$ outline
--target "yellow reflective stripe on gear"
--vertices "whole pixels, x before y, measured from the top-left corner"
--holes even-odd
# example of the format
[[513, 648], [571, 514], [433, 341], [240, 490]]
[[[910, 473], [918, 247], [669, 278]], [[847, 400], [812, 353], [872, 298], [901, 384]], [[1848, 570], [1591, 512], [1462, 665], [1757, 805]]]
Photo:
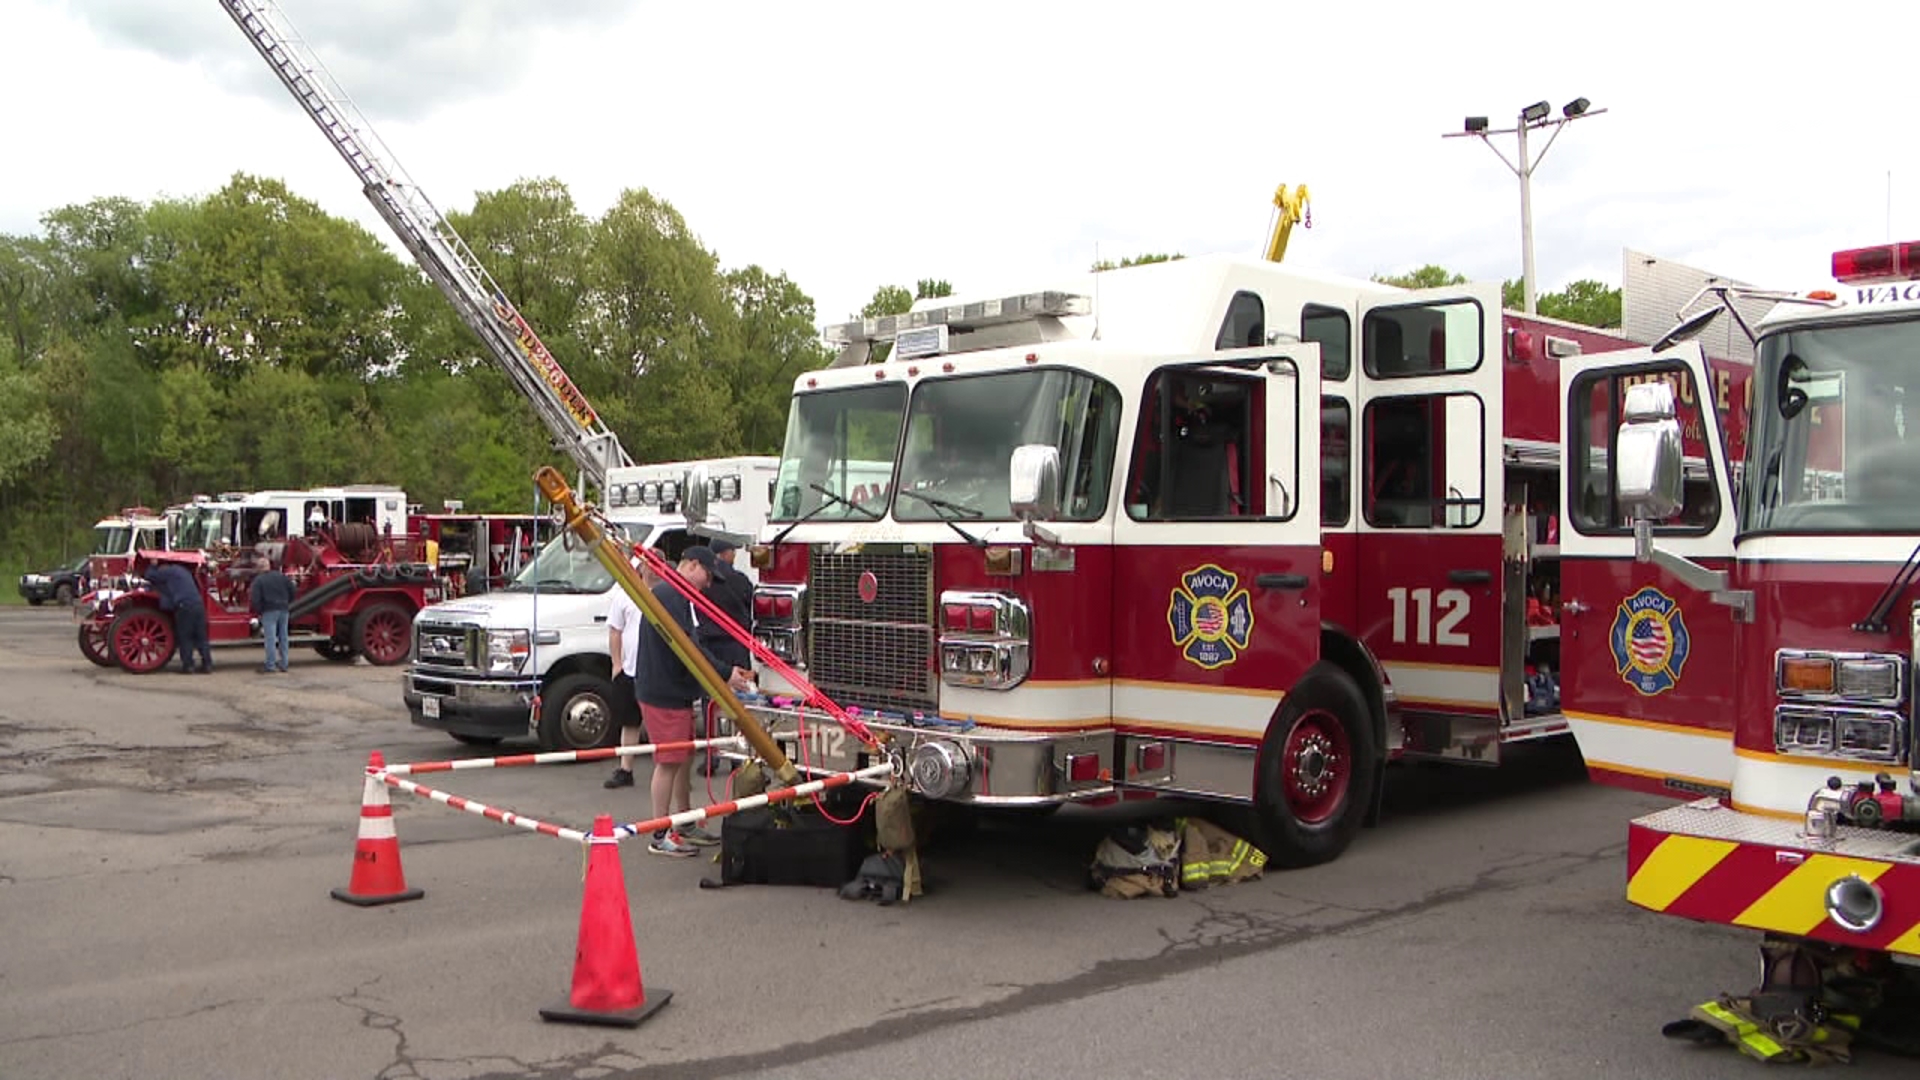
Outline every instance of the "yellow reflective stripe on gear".
[[1737, 848], [1737, 842], [1673, 835], [1661, 841], [1641, 864], [1628, 883], [1627, 897], [1631, 903], [1657, 911], [1663, 911]]
[[1787, 1053], [1786, 1048], [1761, 1032], [1757, 1024], [1715, 1002], [1707, 1002], [1698, 1007], [1700, 1011], [1708, 1014], [1741, 1042], [1765, 1057], [1779, 1056]]
[[1887, 863], [1815, 853], [1733, 919], [1734, 924], [1800, 935], [1808, 934], [1826, 918], [1823, 894], [1835, 880], [1853, 874], [1870, 883], [1891, 867]]

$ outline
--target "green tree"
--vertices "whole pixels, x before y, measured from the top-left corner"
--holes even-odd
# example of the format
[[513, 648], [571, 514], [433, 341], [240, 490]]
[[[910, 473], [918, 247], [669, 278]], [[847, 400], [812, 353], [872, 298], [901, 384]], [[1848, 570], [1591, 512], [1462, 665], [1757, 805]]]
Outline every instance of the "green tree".
[[772, 274], [756, 265], [727, 273], [726, 283], [737, 321], [737, 345], [740, 354], [731, 371], [731, 387], [742, 446], [748, 453], [774, 453], [779, 452], [793, 380], [801, 373], [824, 366], [832, 357], [818, 339], [813, 301], [785, 274]]
[[950, 283], [944, 279], [919, 279], [915, 287], [914, 300], [950, 297], [953, 293], [953, 289]]
[[1168, 262], [1183, 259], [1184, 255], [1179, 253], [1167, 254], [1150, 253], [1131, 257], [1124, 257], [1117, 263], [1110, 260], [1097, 260], [1090, 268], [1091, 272], [1098, 273], [1114, 269]]
[[861, 318], [873, 318], [888, 315], [903, 314], [910, 310], [916, 298], [913, 294], [903, 287], [892, 285], [883, 285], [877, 288], [872, 298], [860, 311]]
[[1373, 275], [1373, 281], [1407, 289], [1429, 289], [1464, 284], [1468, 281], [1465, 276], [1433, 264], [1429, 264], [1401, 275]]

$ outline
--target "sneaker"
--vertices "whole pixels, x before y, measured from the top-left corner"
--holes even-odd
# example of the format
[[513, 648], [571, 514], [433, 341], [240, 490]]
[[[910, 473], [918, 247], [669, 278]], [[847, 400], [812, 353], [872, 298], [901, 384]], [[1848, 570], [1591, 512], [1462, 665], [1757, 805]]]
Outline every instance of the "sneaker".
[[668, 833], [663, 836], [655, 838], [648, 846], [649, 852], [660, 855], [683, 858], [695, 856], [696, 850], [693, 846], [685, 842], [676, 833]]
[[721, 838], [709, 831], [699, 824], [693, 824], [682, 828], [679, 834], [684, 841], [699, 847], [711, 847], [721, 843]]
[[632, 770], [616, 768], [608, 779], [604, 782], [603, 787], [610, 789], [633, 786], [635, 782]]

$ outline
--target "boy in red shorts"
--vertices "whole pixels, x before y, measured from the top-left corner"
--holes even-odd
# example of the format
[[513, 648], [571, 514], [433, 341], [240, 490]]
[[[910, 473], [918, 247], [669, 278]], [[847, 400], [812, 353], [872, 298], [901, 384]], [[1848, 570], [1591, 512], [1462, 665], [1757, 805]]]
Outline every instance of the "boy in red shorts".
[[[650, 740], [657, 744], [691, 740], [694, 736], [694, 702], [705, 694], [696, 677], [677, 656], [660, 630], [647, 620], [639, 629], [636, 693], [643, 723]], [[690, 810], [691, 751], [656, 750], [650, 788], [655, 817]], [[717, 843], [717, 838], [704, 830], [662, 830], [656, 832], [648, 850], [657, 854], [684, 858], [696, 854], [695, 844]], [[693, 642], [699, 643], [698, 618], [690, 601], [665, 581], [653, 585], [654, 596]], [[705, 591], [711, 580], [716, 557], [709, 547], [695, 546], [684, 551], [676, 569], [695, 591]], [[703, 648], [709, 662], [737, 689], [750, 685], [751, 672], [725, 663]]]

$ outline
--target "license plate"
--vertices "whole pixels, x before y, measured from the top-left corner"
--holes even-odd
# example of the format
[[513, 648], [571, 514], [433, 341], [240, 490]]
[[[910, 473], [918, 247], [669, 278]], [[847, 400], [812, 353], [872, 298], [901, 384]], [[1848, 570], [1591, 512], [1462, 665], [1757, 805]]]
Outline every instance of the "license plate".
[[430, 696], [423, 696], [421, 704], [423, 716], [429, 719], [436, 719], [440, 717], [441, 711], [441, 704], [440, 699]]

